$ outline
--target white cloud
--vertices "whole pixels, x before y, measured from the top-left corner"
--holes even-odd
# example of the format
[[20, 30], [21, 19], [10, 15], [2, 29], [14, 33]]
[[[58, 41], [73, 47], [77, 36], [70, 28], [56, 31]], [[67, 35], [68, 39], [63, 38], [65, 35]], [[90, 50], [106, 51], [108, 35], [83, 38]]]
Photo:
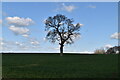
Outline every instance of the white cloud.
[[37, 40], [37, 39], [29, 37], [28, 39], [29, 39], [30, 44], [31, 44], [35, 46], [35, 45], [39, 45], [40, 43], [41, 42]]
[[8, 28], [16, 34], [21, 34], [21, 35], [25, 34], [29, 32], [29, 29], [21, 27], [11, 26]]
[[80, 24], [80, 26], [83, 26], [85, 24]]
[[0, 50], [2, 50], [2, 48], [5, 43], [3, 42], [3, 38], [0, 38]]
[[37, 41], [31, 41], [30, 43], [26, 42], [15, 42], [15, 43], [18, 47], [19, 49], [24, 50], [30, 50], [34, 48], [35, 50], [40, 47], [39, 46], [38, 44], [40, 43]]
[[89, 5], [88, 8], [95, 8], [97, 7], [93, 5]]
[[31, 41], [30, 43], [34, 45], [36, 45], [41, 44], [37, 41]]
[[6, 49], [6, 50], [9, 49], [11, 48], [8, 48], [8, 47], [10, 43], [9, 41], [9, 43], [7, 42], [2, 38], [0, 38], [0, 51], [2, 51]]
[[45, 38], [42, 39], [45, 41], [47, 41], [47, 39]]
[[19, 42], [15, 42], [16, 45], [20, 46], [24, 45], [23, 44]]
[[3, 44], [4, 46], [3, 38], [0, 38], [0, 46], [1, 48]]
[[21, 36], [28, 38], [30, 36], [28, 34], [24, 34]]
[[9, 24], [21, 27], [28, 26], [32, 25], [34, 22], [32, 19], [28, 18], [23, 18], [19, 17], [15, 16], [17, 17], [7, 17], [6, 20], [8, 21], [8, 25]]
[[18, 35], [18, 34], [24, 37], [29, 37], [29, 33], [28, 35], [29, 29], [26, 27], [31, 25], [35, 22], [31, 19], [29, 18], [18, 17], [16, 16], [14, 17], [7, 17], [6, 19], [8, 23], [9, 27], [8, 26], [9, 30], [10, 30], [16, 34]]
[[0, 46], [4, 45], [4, 42], [2, 41], [0, 41]]
[[[36, 45], [39, 43], [36, 41], [32, 42], [32, 45], [29, 40], [28, 40], [24, 42], [15, 41], [11, 41], [3, 40], [1, 37], [0, 39], [0, 50], [4, 51], [4, 52], [8, 51], [8, 52], [12, 51], [16, 52], [17, 51], [31, 51], [29, 50], [34, 51], [38, 51], [40, 49], [40, 45]], [[29, 38], [28, 37], [28, 39], [29, 39]], [[34, 44], [34, 45], [33, 46], [33, 44]]]
[[2, 20], [0, 20], [0, 24], [2, 24]]
[[58, 9], [57, 7], [57, 10], [68, 11], [66, 12], [71, 12], [76, 9], [76, 7], [72, 5], [65, 5], [65, 3], [62, 3], [62, 7], [61, 5]]
[[112, 39], [120, 39], [120, 33], [117, 32], [113, 34], [111, 36]]
[[108, 48], [114, 47], [112, 45], [108, 44], [106, 46], [105, 44], [105, 49], [110, 49]]

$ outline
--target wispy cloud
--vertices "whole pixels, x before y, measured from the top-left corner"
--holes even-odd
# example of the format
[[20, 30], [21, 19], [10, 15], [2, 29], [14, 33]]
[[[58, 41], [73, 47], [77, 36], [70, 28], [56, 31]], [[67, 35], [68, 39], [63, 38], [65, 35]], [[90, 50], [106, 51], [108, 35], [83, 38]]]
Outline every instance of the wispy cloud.
[[31, 41], [30, 43], [34, 45], [37, 45], [41, 43], [38, 41]]
[[120, 33], [116, 32], [114, 33], [110, 36], [112, 39], [120, 39]]
[[62, 11], [72, 12], [73, 11], [76, 9], [76, 6], [72, 5], [67, 5], [64, 3], [62, 3], [60, 7], [56, 9], [59, 11], [59, 10]]
[[0, 38], [0, 51], [2, 48], [3, 43], [4, 45], [3, 39], [4, 38]]
[[17, 36], [19, 34], [25, 36], [25, 33], [26, 35], [29, 31], [29, 29], [21, 27], [11, 26], [8, 28], [15, 33]]
[[2, 20], [0, 18], [0, 24], [2, 24]]
[[21, 36], [28, 38], [29, 36], [29, 34], [24, 34]]
[[16, 45], [22, 46], [23, 44], [19, 42], [15, 42]]
[[2, 38], [0, 38], [0, 50], [7, 51], [22, 51], [26, 50], [27, 51], [31, 50], [32, 51], [36, 51], [40, 49], [40, 45], [38, 45], [39, 40], [38, 42], [37, 40], [35, 41], [31, 44], [31, 41], [28, 40], [24, 42], [16, 41], [8, 41]]
[[28, 37], [28, 39], [29, 43], [35, 46], [35, 45], [39, 45], [40, 43], [40, 41], [39, 41], [35, 38]]

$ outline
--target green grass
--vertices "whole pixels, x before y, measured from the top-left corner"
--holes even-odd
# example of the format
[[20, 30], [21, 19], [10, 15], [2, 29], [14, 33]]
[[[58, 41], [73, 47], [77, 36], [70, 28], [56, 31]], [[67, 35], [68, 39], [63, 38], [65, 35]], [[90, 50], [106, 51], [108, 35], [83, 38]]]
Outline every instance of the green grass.
[[65, 55], [62, 57], [59, 56], [59, 54], [4, 54], [2, 55], [3, 61], [3, 72], [2, 74], [3, 78], [117, 78], [118, 76], [118, 55], [71, 55]]

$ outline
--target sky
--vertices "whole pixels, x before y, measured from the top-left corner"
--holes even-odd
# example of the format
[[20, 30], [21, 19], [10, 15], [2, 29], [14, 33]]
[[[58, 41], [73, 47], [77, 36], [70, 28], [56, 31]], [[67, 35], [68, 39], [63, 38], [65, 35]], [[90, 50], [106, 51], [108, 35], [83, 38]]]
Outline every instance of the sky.
[[103, 48], [106, 49], [113, 46], [117, 46], [118, 44], [118, 35], [120, 35], [118, 32], [118, 3], [116, 2], [3, 2], [2, 5], [2, 19], [0, 20], [0, 24], [2, 24], [2, 36], [0, 39], [1, 48], [0, 49], [4, 52], [8, 51], [19, 52], [19, 51], [24, 52], [24, 51], [29, 52], [34, 51], [42, 53], [50, 53], [55, 52], [53, 53], [59, 52], [59, 45], [60, 44], [56, 43], [55, 44], [51, 43], [45, 39], [47, 32], [45, 32], [45, 27], [44, 20], [48, 18], [50, 16], [54, 16], [57, 14], [62, 14], [71, 19], [73, 18], [74, 19], [74, 23], [78, 23], [82, 24], [80, 31], [81, 35], [79, 38], [76, 38], [74, 44], [70, 45], [65, 45], [64, 50], [64, 52], [78, 52], [86, 53], [93, 52], [97, 49]]
[[120, 0], [2, 0], [2, 2], [118, 2]]

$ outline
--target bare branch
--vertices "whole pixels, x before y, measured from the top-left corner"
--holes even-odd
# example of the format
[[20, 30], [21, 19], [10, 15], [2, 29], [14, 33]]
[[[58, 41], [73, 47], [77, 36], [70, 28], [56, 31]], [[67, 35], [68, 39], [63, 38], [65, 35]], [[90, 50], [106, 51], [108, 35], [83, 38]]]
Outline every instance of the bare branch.
[[66, 42], [66, 44], [70, 44], [74, 43], [73, 39], [77, 37], [81, 34], [79, 32], [81, 25], [80, 27], [80, 23], [75, 24], [77, 25], [73, 24], [74, 20], [73, 19], [69, 19], [63, 15], [59, 14], [55, 15], [57, 16], [52, 17], [48, 17], [48, 18], [45, 22], [45, 26], [46, 24], [45, 29], [47, 31], [48, 31], [46, 38], [50, 40], [52, 42], [60, 41], [59, 42], [59, 44], [63, 46]]

